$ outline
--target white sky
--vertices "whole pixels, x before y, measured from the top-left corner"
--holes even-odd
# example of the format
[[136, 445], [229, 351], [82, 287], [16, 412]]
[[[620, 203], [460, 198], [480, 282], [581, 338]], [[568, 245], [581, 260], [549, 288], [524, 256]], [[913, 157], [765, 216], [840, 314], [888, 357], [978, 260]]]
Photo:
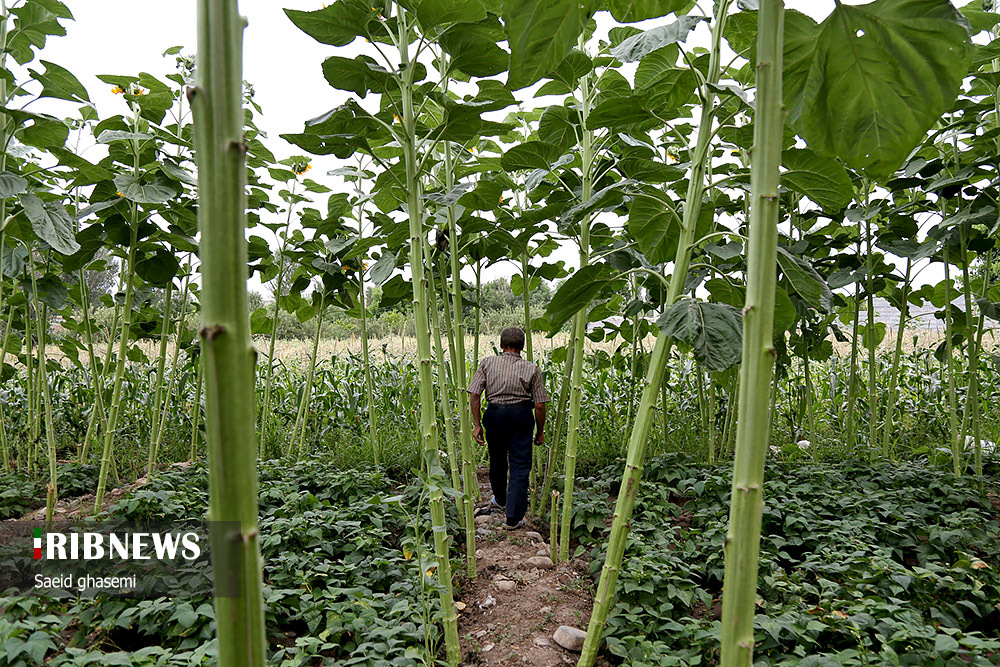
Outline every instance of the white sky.
[[[175, 71], [174, 57], [160, 55], [171, 46], [184, 46], [186, 54], [194, 54], [196, 41], [195, 1], [163, 2], [159, 0], [66, 0], [76, 20], [66, 23], [67, 37], [50, 38], [40, 57], [71, 69], [83, 83], [102, 118], [127, 111], [124, 100], [110, 92], [111, 87], [95, 78], [99, 74], [134, 74], [145, 71], [159, 78]], [[335, 53], [344, 55], [346, 50], [320, 44], [297, 29], [283, 13], [283, 8], [313, 10], [322, 7], [322, 2], [301, 0], [242, 0], [239, 8], [248, 21], [244, 45], [244, 78], [255, 87], [255, 100], [265, 112], [256, 122], [268, 136], [266, 143], [279, 159], [299, 152], [277, 136], [282, 133], [302, 131], [303, 122], [345, 102], [350, 94], [330, 87], [321, 74], [322, 60]], [[834, 8], [834, 0], [787, 0], [785, 5], [821, 20]], [[309, 176], [332, 187], [339, 187], [337, 179], [323, 176], [327, 170], [339, 166], [333, 157], [315, 159]], [[31, 108], [59, 115], [70, 115], [70, 104], [43, 99]], [[689, 43], [708, 45], [708, 26], [701, 23]], [[484, 272], [484, 279], [513, 273], [511, 265], [502, 265]], [[557, 257], [575, 266], [575, 251], [566, 247]], [[603, 35], [611, 23], [604, 12], [598, 15]], [[634, 25], [645, 29], [658, 24], [656, 20]], [[260, 289], [255, 277], [250, 289]], [[529, 99], [522, 93], [519, 99]]]

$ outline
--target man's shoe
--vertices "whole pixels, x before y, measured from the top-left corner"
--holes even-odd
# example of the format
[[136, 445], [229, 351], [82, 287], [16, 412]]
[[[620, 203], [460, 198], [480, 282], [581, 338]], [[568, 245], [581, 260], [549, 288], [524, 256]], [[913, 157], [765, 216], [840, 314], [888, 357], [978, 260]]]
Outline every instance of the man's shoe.
[[489, 503], [485, 506], [476, 509], [474, 513], [474, 517], [487, 516], [495, 513], [505, 513], [505, 506], [499, 505], [496, 501], [495, 496], [491, 496]]
[[523, 519], [516, 523], [512, 525], [504, 521], [503, 527], [505, 530], [509, 530], [511, 531], [519, 529], [526, 526], [526, 521]]

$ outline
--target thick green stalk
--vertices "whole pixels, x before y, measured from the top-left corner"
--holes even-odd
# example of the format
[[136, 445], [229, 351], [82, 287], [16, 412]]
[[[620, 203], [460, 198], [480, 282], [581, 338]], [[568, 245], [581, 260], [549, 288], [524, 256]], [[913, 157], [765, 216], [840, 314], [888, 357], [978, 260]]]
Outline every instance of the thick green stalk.
[[708, 461], [711, 466], [715, 463], [716, 455], [716, 390], [715, 381], [709, 372], [709, 386], [708, 409], [709, 418], [708, 423], [709, 457]]
[[[257, 525], [258, 506], [256, 454], [255, 355], [250, 336], [246, 282], [247, 252], [245, 233], [245, 146], [243, 138], [242, 79], [242, 36], [246, 21], [239, 16], [236, 0], [198, 0], [198, 64], [196, 88], [188, 95], [192, 103], [198, 176], [203, 328], [201, 334], [205, 368], [206, 422], [209, 468], [209, 520], [228, 523], [212, 532], [212, 554], [217, 594], [218, 664], [222, 667], [263, 667], [267, 661], [262, 584], [262, 566]], [[237, 589], [238, 597], [222, 597], [228, 583]]]
[[474, 326], [474, 340], [473, 361], [472, 368], [478, 369], [480, 352], [481, 320], [481, 303], [482, 293], [481, 289], [482, 283], [481, 276], [482, 268], [482, 264], [481, 260], [477, 260], [475, 272], [476, 278], [475, 292], [476, 294], [476, 302]]
[[88, 428], [79, 453], [79, 460], [83, 462], [89, 447], [89, 442], [93, 425], [96, 423], [96, 418], [99, 414], [103, 420], [105, 412], [103, 402], [103, 387], [97, 365], [97, 356], [94, 343], [92, 322], [90, 316], [89, 291], [86, 283], [84, 270], [81, 268], [78, 273], [78, 278], [81, 286], [82, 304], [88, 361], [88, 366], [92, 380], [95, 402], [88, 424]]
[[562, 442], [563, 432], [565, 426], [567, 406], [570, 392], [569, 388], [573, 365], [573, 346], [567, 346], [567, 354], [564, 364], [564, 369], [560, 388], [554, 427], [552, 437], [548, 442], [548, 448], [543, 485], [541, 491], [542, 498], [539, 513], [545, 513], [553, 478], [560, 443]]
[[100, 511], [106, 487], [107, 477], [111, 463], [114, 439], [117, 426], [121, 402], [121, 391], [129, 342], [133, 300], [134, 296], [135, 258], [138, 222], [135, 213], [135, 205], [133, 205], [133, 219], [130, 225], [130, 240], [128, 252], [124, 303], [122, 310], [122, 321], [111, 402], [105, 429], [100, 474], [96, 493], [94, 511]]
[[[436, 280], [429, 246], [425, 245], [426, 274], [428, 282], [428, 307], [431, 314], [434, 354], [437, 362], [438, 378], [438, 394], [442, 419], [444, 426], [446, 448], [453, 489], [461, 490], [459, 463], [455, 440], [451, 401], [448, 387], [445, 354], [442, 342], [440, 319], [438, 309]], [[456, 498], [457, 509], [460, 515], [460, 522], [467, 531], [474, 531], [473, 524], [466, 524], [462, 498]]]
[[293, 437], [288, 450], [290, 456], [301, 457], [305, 452], [304, 442], [309, 418], [309, 410], [312, 390], [314, 383], [319, 344], [322, 336], [322, 329], [325, 306], [325, 294], [321, 281], [320, 286], [321, 292], [319, 310], [317, 314], [317, 325], [309, 361], [309, 365], [297, 416], [293, 431]]
[[[284, 254], [288, 241], [287, 232], [292, 212], [293, 204], [290, 200], [281, 246], [278, 253], [279, 269], [274, 297], [274, 311], [269, 343], [268, 361], [265, 379], [265, 392], [261, 416], [259, 455], [262, 460], [265, 455], [265, 447], [268, 436], [268, 429], [271, 412], [270, 407], [273, 379], [275, 346], [279, 321], [279, 303], [282, 293], [285, 269]], [[295, 187], [298, 181], [294, 181], [290, 188], [290, 193], [294, 195]]]
[[[178, 373], [178, 363], [181, 337], [186, 327], [187, 303], [190, 279], [190, 265], [189, 263], [181, 300], [181, 314], [178, 320], [173, 353], [171, 363], [171, 371], [165, 396], [159, 416], [159, 426], [152, 447], [152, 460], [156, 460], [170, 414], [171, 406]], [[151, 467], [146, 474], [151, 475], [153, 471]]]
[[560, 532], [560, 545], [559, 552], [561, 560], [569, 560], [569, 546], [572, 516], [572, 497], [575, 478], [575, 470], [577, 445], [581, 429], [580, 418], [582, 395], [583, 361], [583, 342], [586, 318], [586, 307], [574, 315], [572, 344], [573, 358], [570, 391], [568, 424], [564, 468], [564, 483], [562, 509], [562, 524]]
[[33, 251], [28, 247], [29, 271], [32, 288], [32, 300], [35, 311], [38, 316], [36, 320], [36, 334], [38, 338], [40, 362], [38, 368], [38, 381], [43, 399], [45, 433], [50, 477], [46, 495], [46, 511], [45, 515], [46, 529], [50, 529], [53, 518], [54, 507], [58, 499], [57, 474], [57, 455], [52, 415], [52, 404], [51, 391], [47, 377], [46, 343], [47, 339], [47, 306], [41, 305], [38, 295]]
[[856, 288], [853, 303], [852, 336], [847, 403], [847, 419], [846, 426], [848, 450], [852, 452], [856, 442], [855, 413], [855, 408], [857, 397], [857, 381], [858, 369], [857, 364], [860, 340], [859, 336], [860, 304], [860, 284], [856, 284]]
[[[365, 288], [365, 268], [363, 264], [359, 273], [360, 286], [359, 291], [359, 304], [361, 316], [361, 327], [362, 353], [364, 369], [369, 433], [369, 443], [372, 450], [373, 462], [377, 467], [380, 463], [379, 446], [376, 424], [376, 416], [374, 386], [371, 369], [370, 352], [367, 324], [367, 308]], [[363, 237], [363, 219], [364, 211], [363, 204], [358, 205], [358, 241]]]
[[869, 437], [868, 441], [870, 457], [874, 458], [877, 454], [877, 424], [876, 426], [878, 399], [878, 390], [876, 386], [876, 378], [877, 366], [875, 332], [874, 275], [873, 235], [871, 218], [869, 217], [866, 224], [867, 230], [867, 259], [868, 269], [866, 280], [868, 351], [868, 367]]
[[[968, 347], [968, 372], [969, 376], [966, 395], [966, 406], [965, 413], [971, 421], [973, 433], [974, 469], [977, 476], [982, 476], [982, 453], [980, 437], [980, 415], [978, 373], [979, 359], [979, 342], [982, 336], [977, 326], [982, 324], [972, 319], [972, 305], [971, 280], [969, 270], [967, 234], [965, 229], [961, 227], [962, 253], [961, 263], [963, 274], [963, 294], [967, 320], [975, 329], [967, 333]], [[966, 431], [963, 427], [960, 436], [964, 452], [966, 440]], [[984, 267], [984, 280], [990, 269], [987, 263]]]
[[804, 411], [807, 427], [807, 440], [815, 441], [816, 435], [816, 428], [814, 390], [811, 372], [811, 368], [809, 350], [807, 349], [803, 357], [804, 395], [805, 400]]
[[893, 428], [894, 414], [899, 378], [899, 369], [906, 322], [908, 318], [908, 300], [910, 288], [910, 279], [912, 267], [912, 258], [907, 258], [902, 289], [900, 312], [890, 374], [890, 384], [886, 398], [886, 415], [883, 430], [881, 448], [883, 457], [888, 459], [891, 451], [890, 447]]
[[[587, 310], [585, 305], [574, 315], [572, 344], [574, 357], [571, 380], [568, 425], [564, 469], [564, 486], [562, 494], [562, 519], [559, 554], [562, 560], [569, 560], [569, 546], [571, 529], [576, 458], [581, 429], [580, 418], [583, 388], [584, 339], [586, 334]], [[593, 194], [595, 152], [593, 144], [594, 132], [587, 128], [587, 120], [593, 99], [592, 74], [588, 73], [580, 78], [580, 98], [578, 108], [583, 129], [581, 140], [581, 171], [582, 181], [581, 202], [588, 202]], [[581, 221], [579, 244], [580, 270], [590, 263], [590, 233], [591, 217], [588, 213]]]
[[[4, 402], [0, 400], [0, 449], [2, 449], [3, 463], [5, 472], [11, 471], [9, 445], [7, 437], [4, 412]], [[0, 369], [2, 369], [5, 361], [7, 344], [12, 324], [15, 309], [11, 308], [7, 319], [2, 342], [2, 348], [0, 348]]]
[[34, 352], [33, 343], [33, 337], [31, 329], [31, 315], [29, 302], [25, 302], [24, 311], [25, 315], [24, 326], [25, 336], [24, 340], [26, 377], [26, 403], [27, 409], [25, 417], [29, 433], [29, 452], [27, 466], [29, 473], [34, 469], [35, 458], [34, 447], [36, 440], [34, 429], [34, 384], [35, 386], [33, 356]]
[[[627, 541], [629, 526], [641, 477], [657, 399], [664, 377], [671, 348], [671, 341], [661, 332], [657, 337], [650, 360], [628, 445], [625, 468], [616, 503], [605, 562], [601, 574], [579, 666], [592, 667], [600, 646], [605, 623], [613, 602], [620, 567]], [[672, 276], [664, 303], [664, 308], [675, 302], [682, 292], [688, 271], [697, 222], [700, 215], [712, 136], [712, 125], [715, 115], [715, 94], [706, 88], [702, 93], [702, 103], [698, 136], [692, 159], [692, 165]], [[720, 0], [716, 5], [707, 83], [717, 83], [720, 76], [721, 41], [730, 0]], [[568, 529], [564, 521], [563, 530]]]
[[[97, 410], [92, 411], [88, 423], [88, 427], [84, 439], [83, 447], [80, 453], [80, 462], [86, 462], [92, 437], [99, 425], [107, 428], [107, 413], [104, 403], [104, 399], [107, 375], [111, 362], [112, 355], [114, 350], [115, 334], [119, 329], [121, 313], [119, 304], [116, 302], [110, 327], [107, 334], [107, 342], [103, 361], [99, 373], [92, 365], [95, 386], [100, 394], [97, 404]], [[126, 275], [124, 271], [126, 268], [124, 262], [119, 280], [123, 285]]]
[[532, 339], [531, 314], [530, 311], [530, 284], [531, 280], [529, 258], [526, 241], [526, 246], [522, 255], [522, 296], [524, 316], [524, 329], [526, 337], [526, 357], [528, 361], [534, 362]]
[[189, 461], [193, 462], [196, 460], [199, 430], [202, 411], [202, 394], [204, 382], [204, 365], [199, 354], [197, 361], [197, 367], [195, 385], [195, 393], [192, 408], [192, 429], [190, 443], [190, 452]]
[[700, 418], [702, 423], [702, 444], [704, 445], [708, 459], [711, 460], [713, 457], [711, 452], [712, 444], [709, 439], [709, 433], [708, 422], [709, 420], [707, 399], [704, 387], [705, 381], [705, 372], [701, 364], [697, 362], [696, 367], [696, 392]]
[[[0, 400], [0, 448], [2, 452], [4, 472], [9, 472], [11, 468], [10, 463], [9, 446], [7, 437], [4, 412], [4, 402]], [[4, 366], [7, 351], [7, 347], [15, 309], [10, 308], [2, 340], [0, 344], [0, 373]], [[5, 238], [4, 219], [2, 210], [0, 213], [0, 258], [4, 252]], [[2, 314], [4, 277], [0, 272], [0, 314]]]
[[558, 563], [558, 550], [557, 546], [559, 525], [558, 517], [559, 503], [559, 494], [558, 490], [552, 490], [551, 495], [552, 500], [550, 518], [550, 533], [549, 537], [550, 545], [550, 557], [553, 563]]
[[950, 265], [949, 250], [946, 245], [943, 250], [945, 291], [946, 353], [945, 363], [948, 377], [948, 393], [950, 436], [950, 446], [952, 453], [954, 475], [962, 475], [962, 458], [963, 448], [959, 441], [959, 430], [957, 414], [957, 406], [955, 374], [953, 352], [953, 332], [951, 311], [953, 298], [950, 280]]
[[[637, 311], [632, 317], [632, 338], [630, 348], [630, 359], [628, 375], [628, 385], [626, 390], [627, 404], [626, 423], [625, 427], [628, 432], [632, 427], [634, 414], [638, 356], [641, 342], [639, 320], [639, 315]], [[634, 297], [638, 299], [640, 296], [636, 276], [632, 275], [629, 280], [633, 290]]]
[[156, 373], [154, 381], [156, 385], [153, 409], [151, 414], [152, 430], [148, 453], [147, 476], [151, 475], [155, 466], [157, 455], [156, 443], [159, 441], [160, 415], [164, 398], [163, 385], [164, 374], [166, 369], [167, 347], [169, 339], [169, 329], [173, 284], [172, 278], [164, 292], [164, 301]]
[[[424, 263], [420, 260], [424, 255], [424, 246], [427, 242], [424, 224], [416, 141], [416, 112], [413, 102], [414, 75], [416, 68], [410, 57], [409, 48], [412, 35], [408, 20], [408, 13], [399, 8], [397, 15], [399, 34], [397, 43], [402, 71], [400, 84], [400, 97], [403, 130], [399, 137], [402, 145], [406, 182], [412, 283], [419, 380], [421, 444], [429, 481], [434, 482], [444, 474], [440, 467], [435, 415], [430, 323], [427, 310], [428, 283]], [[437, 564], [436, 572], [440, 585], [439, 590], [445, 638], [446, 660], [449, 665], [458, 665], [462, 657], [457, 625], [457, 612], [454, 604], [448, 535], [445, 518], [444, 497], [440, 484], [432, 483], [430, 491], [430, 506]]]
[[781, 145], [784, 115], [781, 97], [782, 80], [783, 0], [761, 0], [758, 22], [757, 103], [754, 122], [754, 142], [751, 173], [751, 212], [749, 229], [747, 291], [744, 319], [739, 409], [728, 534], [724, 544], [725, 570], [723, 590], [721, 667], [748, 667], [753, 663], [754, 627], [761, 520], [763, 504], [764, 464], [767, 452], [769, 396], [774, 358], [773, 333]]
[[[975, 463], [977, 476], [982, 476], [981, 422], [978, 383], [978, 371], [977, 369], [976, 383], [977, 381], [976, 402], [972, 408], [973, 422], [973, 436], [975, 440], [976, 456]], [[993, 258], [993, 249], [987, 252], [983, 273], [983, 284], [981, 298], [987, 298], [987, 291], [991, 285], [990, 280], [990, 274]], [[978, 365], [978, 355], [982, 350], [982, 343], [985, 327], [985, 314], [981, 308], [976, 328], [976, 338], [975, 345], [977, 352], [977, 367]]]

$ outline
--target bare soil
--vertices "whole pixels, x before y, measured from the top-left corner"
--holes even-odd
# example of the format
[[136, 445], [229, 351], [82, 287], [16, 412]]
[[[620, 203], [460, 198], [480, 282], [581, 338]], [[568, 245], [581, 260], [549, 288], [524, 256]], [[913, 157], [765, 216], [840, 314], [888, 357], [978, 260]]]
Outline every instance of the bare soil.
[[[528, 526], [512, 531], [503, 529], [504, 516], [495, 514], [477, 526], [477, 579], [463, 581], [457, 599], [466, 605], [459, 615], [459, 630], [463, 645], [463, 665], [527, 666], [552, 667], [577, 664], [579, 654], [560, 647], [551, 639], [558, 626], [565, 625], [585, 630], [591, 613], [594, 583], [589, 574], [589, 561], [583, 557], [560, 563], [551, 569], [532, 567], [525, 562], [532, 556], [549, 554], [548, 529], [528, 516]], [[492, 495], [487, 476], [480, 470], [479, 478], [484, 502]], [[538, 532], [544, 540], [532, 539], [526, 534], [530, 531]], [[513, 582], [514, 590], [505, 592], [499, 588], [512, 586], [501, 582]], [[610, 663], [599, 657], [597, 664], [607, 667]]]

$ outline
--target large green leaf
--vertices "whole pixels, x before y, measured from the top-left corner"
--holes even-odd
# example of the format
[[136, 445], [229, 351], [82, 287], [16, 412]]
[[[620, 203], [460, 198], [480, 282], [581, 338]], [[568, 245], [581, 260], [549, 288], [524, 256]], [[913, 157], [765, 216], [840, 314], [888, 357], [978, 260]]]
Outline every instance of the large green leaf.
[[594, 264], [583, 267], [562, 283], [549, 303], [546, 310], [545, 317], [548, 323], [550, 335], [555, 333], [571, 318], [579, 311], [584, 308], [599, 294], [615, 282], [617, 278], [613, 269], [608, 264]]
[[528, 169], [541, 169], [550, 170], [560, 155], [560, 151], [558, 147], [542, 141], [528, 141], [518, 145], [505, 152], [501, 158], [501, 166], [504, 170], [509, 172]]
[[697, 89], [697, 79], [691, 68], [674, 66], [677, 58], [677, 46], [669, 45], [649, 54], [640, 61], [635, 73], [635, 91], [637, 95], [642, 95], [646, 101], [647, 108], [654, 109], [661, 118], [687, 103]]
[[786, 149], [782, 155], [782, 164], [788, 169], [781, 174], [781, 183], [790, 189], [804, 195], [830, 212], [838, 211], [848, 204], [854, 198], [854, 188], [847, 172], [838, 162], [831, 158], [821, 156], [808, 149]]
[[831, 312], [833, 297], [832, 292], [827, 282], [812, 266], [807, 260], [794, 256], [784, 248], [778, 247], [777, 260], [782, 271], [796, 293], [810, 306], [821, 312]]
[[385, 281], [389, 279], [396, 266], [396, 255], [390, 251], [385, 251], [370, 269], [368, 278], [375, 286], [381, 286]]
[[24, 144], [42, 149], [58, 148], [63, 146], [69, 133], [69, 127], [61, 120], [53, 116], [14, 109], [0, 107], [0, 113], [6, 114], [12, 117], [18, 127], [15, 132], [15, 136]]
[[119, 130], [103, 130], [97, 138], [97, 143], [111, 143], [117, 141], [140, 141], [152, 139], [152, 135], [148, 133]]
[[621, 130], [625, 129], [636, 128], [640, 130], [648, 130], [655, 125], [660, 125], [661, 121], [657, 120], [646, 106], [646, 98], [640, 95], [633, 95], [626, 97], [615, 97], [604, 101], [598, 104], [587, 118], [588, 129], [607, 127]]
[[411, 0], [407, 5], [412, 6], [412, 10], [424, 31], [443, 25], [455, 23], [472, 23], [486, 19], [486, 10], [481, 0]]
[[660, 17], [672, 12], [679, 12], [684, 11], [694, 3], [690, 0], [608, 0], [605, 6], [611, 13], [615, 20], [621, 23], [631, 23]]
[[164, 287], [179, 271], [180, 265], [176, 257], [170, 251], [163, 249], [158, 249], [154, 253], [139, 259], [136, 264], [136, 273], [145, 281], [155, 286]]
[[590, 12], [577, 0], [504, 0], [502, 14], [511, 54], [508, 84], [514, 90], [529, 86], [548, 74], [558, 66], [577, 41], [584, 28]]
[[11, 278], [16, 277], [21, 275], [28, 263], [28, 251], [22, 247], [4, 247], [2, 256], [0, 256], [0, 276]]
[[874, 177], [883, 177], [893, 172], [953, 102], [968, 66], [972, 51], [967, 22], [948, 0], [880, 0], [856, 7], [839, 3], [824, 23], [814, 27], [801, 20], [786, 26], [785, 98], [789, 116], [811, 148], [819, 152], [840, 157], [852, 168], [863, 170]]
[[438, 40], [443, 50], [452, 57], [450, 66], [470, 76], [481, 77], [494, 76], [507, 70], [509, 63], [509, 54], [497, 45], [505, 39], [501, 24], [494, 18], [476, 23], [458, 25], [446, 31]]
[[62, 66], [47, 61], [41, 60], [39, 61], [45, 68], [45, 73], [40, 73], [31, 69], [32, 74], [36, 81], [42, 84], [42, 90], [38, 97], [49, 97], [76, 102], [76, 101], [89, 102], [89, 97], [85, 88], [71, 72]]
[[352, 91], [361, 97], [366, 96], [369, 90], [380, 93], [385, 93], [391, 88], [393, 83], [392, 74], [379, 65], [372, 57], [364, 55], [360, 55], [353, 59], [337, 56], [331, 56], [323, 62], [322, 69], [324, 76], [330, 85], [340, 90]]
[[708, 371], [720, 371], [738, 365], [741, 360], [742, 335], [743, 331], [740, 309], [730, 305], [704, 302], [689, 298], [683, 298], [667, 308], [658, 320], [657, 325], [662, 333], [691, 347], [695, 357]]
[[577, 143], [578, 129], [574, 122], [578, 115], [563, 106], [550, 106], [544, 110], [539, 121], [538, 130], [538, 136], [543, 141], [555, 145], [560, 153], [567, 151]]
[[[8, 8], [9, 14], [15, 16], [13, 30], [8, 33], [7, 49], [20, 65], [26, 64], [34, 58], [33, 48], [42, 49], [48, 36], [61, 36], [66, 34], [65, 28], [58, 23], [58, 18], [72, 18], [72, 14], [59, 2], [25, 2], [14, 8]], [[9, 20], [5, 15], [4, 20]]]
[[384, 309], [389, 308], [408, 299], [412, 299], [412, 284], [404, 279], [402, 276], [397, 274], [383, 284], [378, 306]]
[[786, 291], [780, 287], [776, 287], [773, 326], [773, 333], [776, 338], [794, 326], [797, 318], [797, 313], [795, 307]]
[[113, 180], [115, 186], [125, 199], [138, 203], [152, 204], [165, 202], [175, 197], [177, 193], [166, 180], [158, 178], [152, 183], [146, 184], [137, 182], [131, 174], [118, 174]]
[[564, 85], [567, 92], [575, 88], [579, 79], [593, 70], [594, 64], [590, 57], [578, 50], [573, 48], [552, 72], [548, 76], [554, 80]]
[[680, 231], [677, 213], [674, 208], [675, 204], [651, 188], [645, 188], [642, 193], [636, 196], [629, 209], [627, 228], [632, 237], [636, 240], [639, 249], [650, 264], [660, 264], [674, 259]]
[[66, 305], [68, 298], [68, 291], [63, 280], [60, 279], [56, 276], [47, 275], [36, 278], [35, 282], [35, 286], [39, 300], [54, 310], [60, 310]]
[[27, 180], [13, 173], [4, 171], [0, 173], [0, 198], [5, 198], [14, 196], [26, 192], [28, 183]]
[[483, 125], [480, 104], [462, 104], [450, 102], [445, 105], [445, 112], [442, 124], [435, 129], [434, 136], [445, 140], [463, 143], [477, 137]]
[[464, 182], [456, 184], [449, 192], [438, 192], [425, 194], [423, 198], [445, 207], [451, 206], [457, 202], [464, 193], [475, 186], [475, 182]]
[[368, 139], [385, 130], [376, 120], [353, 99], [316, 118], [306, 121], [303, 133], [281, 135], [282, 138], [311, 153], [320, 155], [333, 154], [341, 158], [351, 157], [357, 149], [368, 153], [369, 149]]
[[321, 43], [337, 46], [346, 46], [359, 36], [367, 35], [366, 25], [377, 15], [368, 0], [339, 0], [321, 9], [314, 11], [307, 11], [284, 9], [285, 15], [301, 30]]
[[37, 236], [58, 252], [64, 255], [70, 255], [81, 249], [75, 238], [75, 223], [62, 205], [57, 202], [44, 203], [36, 196], [29, 194], [20, 194], [18, 199], [32, 225], [33, 230]]
[[628, 38], [622, 42], [619, 46], [612, 48], [611, 52], [614, 57], [624, 62], [630, 62], [642, 59], [648, 54], [669, 45], [684, 41], [692, 30], [702, 21], [707, 20], [704, 16], [680, 16], [672, 23], [654, 28]]

